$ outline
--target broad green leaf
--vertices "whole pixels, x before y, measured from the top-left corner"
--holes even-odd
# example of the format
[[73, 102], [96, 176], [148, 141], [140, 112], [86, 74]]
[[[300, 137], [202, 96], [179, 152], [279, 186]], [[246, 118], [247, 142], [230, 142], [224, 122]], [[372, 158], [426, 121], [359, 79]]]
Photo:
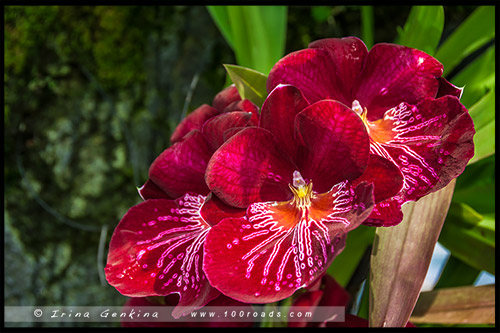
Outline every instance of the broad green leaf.
[[411, 318], [412, 323], [462, 324], [491, 324], [495, 323], [495, 285], [486, 285], [484, 286], [469, 286], [450, 288], [437, 289], [429, 292], [425, 292], [421, 294]]
[[234, 84], [235, 84], [242, 99], [247, 99], [251, 101], [255, 104], [260, 107], [267, 96], [266, 84], [267, 76], [252, 69], [234, 65], [224, 65], [226, 70]]
[[363, 292], [361, 297], [360, 304], [357, 315], [362, 318], [368, 319], [369, 317], [369, 291], [370, 285], [368, 281], [367, 281], [364, 286]]
[[477, 161], [492, 155], [495, 154], [495, 120], [493, 120], [486, 125], [474, 135], [474, 142], [475, 148], [474, 146], [475, 153], [473, 157], [469, 163], [473, 163]]
[[217, 25], [228, 43], [234, 51], [237, 63], [241, 66], [252, 68], [261, 72], [268, 73], [272, 67], [284, 54], [286, 38], [287, 12], [287, 7], [283, 6], [208, 6], [208, 9]]
[[452, 77], [451, 81], [456, 85], [464, 88], [464, 90], [461, 99], [462, 104], [468, 108], [477, 102], [489, 91], [494, 90], [495, 82], [495, 47], [492, 46], [476, 59], [468, 65], [456, 75]]
[[230, 18], [226, 6], [206, 6], [212, 18], [224, 37], [231, 48], [233, 48], [233, 35], [230, 23]]
[[[449, 250], [451, 254], [474, 268], [481, 270], [485, 270], [492, 274], [495, 274], [495, 223], [494, 215], [483, 215], [481, 219], [477, 222], [477, 216], [481, 216], [477, 212], [473, 218], [471, 213], [464, 214], [456, 209], [451, 209], [440, 235], [439, 242]], [[467, 209], [469, 212], [473, 209], [469, 207]], [[457, 207], [455, 202], [452, 207]], [[467, 205], [461, 203], [462, 207]]]
[[472, 285], [476, 280], [481, 271], [465, 263], [459, 259], [452, 255], [450, 255], [441, 274], [437, 283], [434, 288], [437, 289], [442, 288], [457, 287], [461, 286]]
[[459, 202], [452, 202], [449, 209], [447, 219], [448, 220], [452, 219], [454, 224], [455, 223], [459, 224], [464, 227], [473, 227], [478, 226], [479, 222], [483, 220], [483, 216], [477, 212], [472, 208], [466, 204]]
[[495, 120], [495, 92], [493, 88], [476, 103], [469, 109], [469, 115], [473, 118], [474, 126], [477, 133], [479, 131], [490, 123]]
[[360, 6], [361, 14], [362, 32], [362, 38], [369, 50], [373, 46], [374, 40], [373, 32], [374, 30], [374, 13], [373, 6]]
[[496, 171], [495, 164], [495, 156], [491, 156], [476, 163], [468, 165], [463, 173], [457, 179], [457, 183], [453, 198], [453, 202], [465, 202], [475, 210], [481, 214], [488, 214], [495, 213], [495, 175]]
[[403, 45], [421, 50], [429, 54], [433, 55], [441, 38], [444, 25], [444, 11], [442, 6], [413, 6], [403, 29], [399, 29], [397, 43]]
[[435, 245], [445, 219], [452, 197], [455, 181], [452, 181], [448, 186], [417, 201], [405, 204], [402, 208], [404, 216], [403, 220], [398, 226], [383, 228], [377, 228], [371, 259], [370, 286], [370, 327], [404, 327], [409, 319], [417, 300], [429, 266]]
[[346, 246], [342, 252], [338, 255], [330, 266], [327, 271], [339, 284], [345, 287], [351, 278], [368, 246], [372, 244], [375, 233], [375, 228], [361, 225], [361, 226], [352, 231], [347, 235]]
[[495, 6], [480, 6], [454, 31], [438, 49], [435, 56], [444, 66], [444, 75], [448, 74], [457, 65], [466, 57], [494, 38], [495, 34]]

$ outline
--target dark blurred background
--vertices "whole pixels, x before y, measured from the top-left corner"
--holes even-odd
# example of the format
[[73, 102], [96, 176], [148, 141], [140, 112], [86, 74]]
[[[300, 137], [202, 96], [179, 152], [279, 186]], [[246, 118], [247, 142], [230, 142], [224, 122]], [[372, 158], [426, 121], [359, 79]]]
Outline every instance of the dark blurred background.
[[[111, 6], [5, 6], [4, 11], [5, 64], [4, 85], [4, 233], [4, 279], [5, 305], [121, 305], [127, 300], [105, 281], [103, 270], [106, 262], [107, 246], [114, 228], [128, 208], [140, 202], [136, 188], [144, 183], [150, 163], [168, 146], [171, 132], [186, 113], [204, 103], [210, 104], [216, 93], [223, 88], [227, 78], [222, 64], [236, 63], [232, 52], [203, 6], [149, 6], [145, 7]], [[302, 49], [312, 40], [328, 37], [360, 36], [360, 9], [354, 6], [312, 7], [289, 7], [286, 52]], [[409, 6], [375, 7], [375, 42], [392, 42], [397, 35], [397, 27], [403, 26], [410, 10]], [[445, 38], [471, 11], [471, 7], [455, 6], [445, 8]]]

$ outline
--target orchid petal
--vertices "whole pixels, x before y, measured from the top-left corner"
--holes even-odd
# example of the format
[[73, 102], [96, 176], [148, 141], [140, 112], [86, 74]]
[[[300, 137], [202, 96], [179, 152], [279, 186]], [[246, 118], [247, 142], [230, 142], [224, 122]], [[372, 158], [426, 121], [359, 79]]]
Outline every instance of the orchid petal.
[[225, 218], [233, 217], [236, 218], [245, 216], [246, 209], [242, 209], [233, 207], [226, 204], [214, 194], [210, 193], [207, 197], [204, 204], [201, 209], [200, 213], [203, 219], [212, 226], [215, 225]]
[[209, 191], [204, 180], [204, 177], [207, 164], [212, 154], [213, 150], [201, 132], [197, 130], [193, 130], [181, 141], [176, 143], [161, 153], [151, 165], [149, 171], [149, 178], [159, 187], [171, 197], [176, 198], [187, 192], [193, 192], [206, 195]]
[[335, 184], [346, 179], [353, 180], [361, 176], [368, 163], [370, 145], [366, 128], [359, 116], [343, 104], [330, 100], [326, 100], [315, 103], [298, 114], [295, 121], [296, 138], [299, 144], [299, 152], [297, 163], [304, 179], [312, 179], [315, 191], [322, 193], [326, 192]]
[[448, 95], [454, 96], [460, 99], [462, 95], [464, 88], [461, 88], [456, 86], [452, 84], [444, 78], [440, 77], [438, 80], [439, 84], [439, 88], [436, 97], [437, 98]]
[[[152, 296], [160, 296], [176, 293], [180, 295], [179, 307], [186, 311], [200, 308], [216, 297], [219, 293], [209, 284], [202, 270], [203, 258], [203, 243], [211, 226], [200, 217], [199, 210], [205, 199], [203, 195], [194, 195], [187, 194], [176, 200], [156, 199], [148, 200], [133, 207], [126, 213], [115, 230], [111, 240], [107, 263], [105, 270], [107, 281], [124, 295], [133, 297]], [[175, 308], [172, 315], [177, 318], [182, 315], [181, 309]]]
[[235, 112], [224, 113], [208, 120], [203, 126], [201, 131], [204, 134], [214, 151], [222, 145], [225, 141], [224, 136], [224, 132], [229, 129], [234, 128], [240, 128], [248, 126], [250, 124], [252, 113], [248, 112], [238, 111], [233, 111]]
[[220, 112], [218, 113], [223, 113], [227, 106], [231, 104], [232, 103], [237, 102], [241, 100], [241, 98], [235, 85], [233, 84], [220, 91], [216, 96], [215, 96], [212, 102], [212, 106]]
[[375, 154], [370, 154], [370, 157], [368, 165], [362, 176], [356, 179], [353, 183], [355, 185], [364, 181], [374, 183], [374, 198], [377, 203], [394, 196], [398, 194], [402, 188], [404, 181], [403, 175], [399, 169], [395, 164], [384, 158]]
[[270, 92], [280, 84], [290, 84], [300, 89], [309, 102], [312, 103], [324, 99], [333, 99], [338, 100], [344, 103], [351, 103], [350, 96], [350, 92], [346, 92], [339, 79], [332, 75], [336, 70], [336, 66], [332, 61], [329, 53], [326, 49], [306, 49], [290, 53], [276, 63], [276, 65], [272, 68], [267, 81], [267, 91]]
[[149, 179], [138, 189], [139, 194], [143, 200], [154, 199], [173, 199], [173, 198], [166, 194], [162, 189]]
[[227, 203], [236, 207], [245, 208], [251, 203], [274, 200], [285, 200], [290, 198], [292, 194], [287, 185], [291, 183], [293, 172], [296, 168], [289, 158], [280, 148], [273, 134], [263, 128], [249, 127], [234, 135], [219, 148], [213, 155], [208, 164], [206, 176], [206, 182], [211, 191]]
[[394, 44], [382, 43], [375, 45], [368, 53], [362, 70], [358, 77], [354, 86], [354, 99], [359, 101], [362, 106], [368, 109], [368, 120], [372, 121], [382, 118], [386, 111], [404, 102], [415, 104], [426, 98], [431, 98], [435, 97], [439, 87], [438, 77], [442, 75], [443, 67], [436, 59], [421, 51], [407, 47]]
[[[387, 112], [382, 120], [369, 128], [370, 136], [374, 131], [377, 137], [386, 137], [387, 140], [379, 142], [372, 142], [372, 152], [386, 158], [399, 167], [404, 177], [404, 183], [402, 191], [403, 201], [414, 200], [444, 187], [453, 179], [461, 174], [474, 153], [473, 136], [475, 132], [473, 122], [467, 111], [456, 97], [447, 95], [438, 99], [427, 99], [415, 106], [403, 103]], [[379, 136], [378, 131], [385, 133]]]
[[187, 134], [192, 130], [200, 130], [205, 122], [209, 119], [219, 114], [218, 110], [206, 104], [204, 104], [199, 107], [193, 111], [182, 120], [176, 128], [171, 136], [170, 140], [172, 144], [178, 142]]
[[239, 301], [253, 303], [265, 303], [277, 301], [290, 296], [299, 288], [308, 286], [321, 276], [329, 265], [345, 246], [346, 233], [360, 225], [370, 213], [373, 206], [372, 185], [361, 184], [355, 189], [346, 182], [335, 185], [328, 193], [312, 196], [310, 206], [301, 208], [294, 205], [292, 201], [284, 202], [261, 202], [250, 205], [247, 211], [247, 217], [238, 219], [230, 218], [224, 220], [212, 228], [206, 240], [204, 258], [204, 270], [211, 284], [224, 294]]
[[309, 105], [300, 90], [293, 86], [287, 85], [279, 85], [269, 94], [262, 107], [261, 116], [259, 120], [259, 126], [268, 130], [274, 135], [284, 150], [292, 157], [296, 157], [297, 153], [297, 143], [294, 137], [294, 124], [296, 114], [300, 112]]
[[268, 77], [267, 88], [269, 92], [279, 84], [291, 84], [300, 89], [311, 103], [324, 99], [335, 99], [349, 106], [352, 102], [352, 88], [354, 80], [361, 69], [367, 52], [366, 47], [362, 41], [354, 37], [348, 37], [340, 39], [324, 39], [309, 44], [310, 48], [294, 52], [281, 59], [272, 69]]

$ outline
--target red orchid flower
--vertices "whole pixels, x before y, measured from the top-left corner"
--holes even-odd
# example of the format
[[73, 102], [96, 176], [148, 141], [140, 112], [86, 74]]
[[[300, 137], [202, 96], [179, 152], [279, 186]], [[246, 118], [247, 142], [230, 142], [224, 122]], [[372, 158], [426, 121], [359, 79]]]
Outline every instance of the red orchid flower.
[[[408, 201], [414, 201], [445, 186], [454, 178], [461, 174], [474, 153], [473, 141], [474, 127], [468, 112], [459, 100], [462, 90], [454, 86], [442, 77], [443, 67], [436, 59], [421, 51], [398, 45], [385, 43], [377, 44], [369, 51], [360, 39], [353, 37], [338, 39], [333, 38], [320, 40], [310, 43], [309, 48], [291, 53], [280, 60], [271, 70], [267, 83], [268, 92], [280, 84], [290, 84], [299, 88], [311, 103], [326, 99], [339, 101], [357, 113], [365, 125], [370, 138], [370, 166], [362, 179], [375, 183], [375, 198], [377, 203], [365, 225], [389, 226], [398, 224], [402, 219], [401, 205]], [[397, 168], [404, 178], [403, 186], [394, 194], [395, 185], [390, 189], [379, 187], [391, 184], [380, 178], [391, 179], [380, 167], [383, 162], [373, 160], [381, 158], [387, 160], [387, 167], [391, 169]], [[396, 171], [390, 170], [391, 175]]]
[[[294, 308], [298, 307], [302, 309], [305, 307], [309, 307], [313, 313], [312, 320], [305, 319], [287, 323], [289, 327], [368, 327], [368, 320], [345, 312], [345, 321], [327, 321], [328, 307], [347, 306], [350, 298], [349, 294], [334, 278], [326, 274], [310, 286], [306, 291], [295, 298], [289, 311], [294, 311]], [[315, 314], [315, 309], [324, 307], [325, 310]], [[408, 322], [406, 327], [415, 327], [412, 323]], [[321, 318], [322, 315], [325, 319]]]
[[[213, 321], [204, 321], [200, 322], [192, 321], [176, 321], [174, 317], [169, 317], [169, 321], [161, 322], [154, 321], [140, 322], [136, 320], [132, 321], [127, 321], [123, 320], [120, 325], [123, 327], [253, 327], [253, 322], [229, 321], [225, 321], [219, 322]], [[161, 304], [156, 301], [148, 297], [139, 297], [129, 298], [123, 307], [132, 307], [134, 308], [160, 306], [175, 306], [179, 303], [179, 299], [178, 295], [174, 294], [161, 298]], [[220, 295], [205, 306], [214, 307], [223, 307], [227, 310], [236, 307], [240, 309], [248, 308], [246, 312], [253, 311], [252, 305], [241, 303], [223, 295]]]
[[[236, 88], [230, 87], [215, 97], [214, 105], [220, 108], [224, 107], [224, 113], [205, 119], [201, 126], [198, 121], [201, 113], [190, 114], [175, 132], [180, 133], [189, 127], [190, 131], [158, 156], [149, 169], [149, 180], [138, 191], [145, 201], [129, 209], [116, 228], [110, 242], [107, 264], [105, 271], [108, 282], [124, 295], [132, 297], [161, 296], [177, 293], [180, 297], [179, 308], [174, 309], [173, 316], [178, 317], [182, 315], [180, 308], [195, 309], [202, 307], [220, 294], [217, 290], [210, 286], [202, 269], [203, 259], [203, 245], [208, 231], [223, 218], [244, 216], [245, 210], [228, 206], [210, 192], [204, 180], [206, 166], [212, 154], [222, 143], [244, 127], [256, 122], [252, 112], [240, 111], [241, 104], [232, 93]], [[243, 100], [244, 107], [251, 106]]]
[[353, 111], [336, 101], [322, 101], [309, 105], [298, 89], [292, 86], [282, 85], [273, 90], [264, 103], [258, 127], [249, 127], [239, 132], [221, 146], [210, 159], [206, 174], [206, 181], [211, 191], [231, 206], [244, 208], [248, 206], [245, 217], [224, 219], [210, 230], [205, 243], [203, 268], [211, 285], [226, 295], [240, 301], [250, 303], [266, 303], [283, 299], [293, 294], [297, 289], [306, 286], [323, 273], [338, 253], [343, 249], [347, 232], [361, 224], [371, 212], [373, 204], [372, 186], [365, 183], [353, 186], [350, 182], [360, 176], [368, 165], [369, 139], [361, 119]]

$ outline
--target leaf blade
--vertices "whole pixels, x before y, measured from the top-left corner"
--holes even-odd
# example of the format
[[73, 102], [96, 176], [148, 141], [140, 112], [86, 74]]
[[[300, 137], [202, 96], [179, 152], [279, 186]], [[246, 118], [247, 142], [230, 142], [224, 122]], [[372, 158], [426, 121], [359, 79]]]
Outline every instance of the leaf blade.
[[235, 65], [230, 65], [226, 64], [224, 66], [228, 74], [235, 85], [242, 99], [247, 99], [251, 101], [255, 104], [260, 107], [264, 101], [267, 95], [266, 84], [267, 76], [255, 70]]
[[452, 198], [455, 181], [452, 181], [448, 186], [415, 202], [408, 203], [403, 206], [404, 217], [402, 222], [394, 227], [377, 229], [372, 253], [370, 277], [370, 327], [404, 327], [409, 319], [418, 297], [430, 263], [431, 257]]

